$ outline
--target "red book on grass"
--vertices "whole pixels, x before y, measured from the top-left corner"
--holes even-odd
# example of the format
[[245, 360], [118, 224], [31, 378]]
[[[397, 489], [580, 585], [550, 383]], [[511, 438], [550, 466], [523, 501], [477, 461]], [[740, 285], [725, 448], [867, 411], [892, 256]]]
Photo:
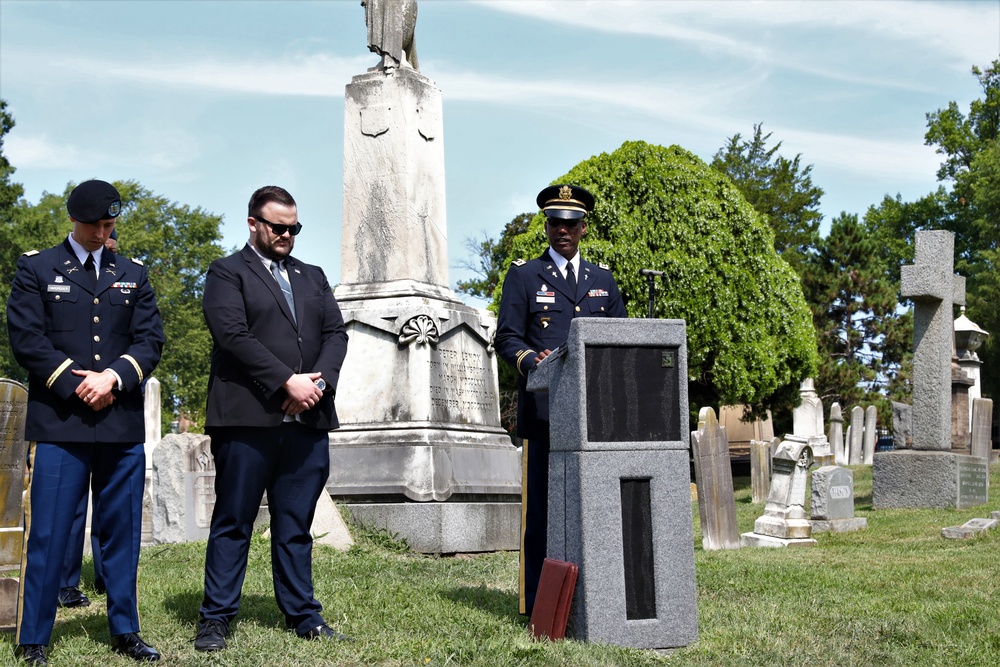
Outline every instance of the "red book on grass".
[[578, 564], [552, 559], [545, 557], [530, 621], [531, 631], [536, 638], [547, 637], [552, 640], [559, 640], [564, 638], [579, 569]]

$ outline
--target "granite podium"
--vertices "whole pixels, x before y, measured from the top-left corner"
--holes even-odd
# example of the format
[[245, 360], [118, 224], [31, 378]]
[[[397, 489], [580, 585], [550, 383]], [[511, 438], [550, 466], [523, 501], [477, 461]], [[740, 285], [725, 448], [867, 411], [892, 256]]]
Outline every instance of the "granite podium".
[[528, 390], [550, 392], [550, 443], [548, 557], [579, 564], [579, 578], [571, 612], [569, 633], [576, 639], [639, 648], [670, 648], [694, 643], [698, 635], [688, 443], [686, 326], [683, 320], [578, 318], [572, 321], [567, 342], [539, 364], [528, 378]]
[[[500, 424], [496, 361], [492, 343], [496, 320], [486, 311], [463, 305], [448, 286], [444, 151], [441, 92], [406, 60], [390, 59], [353, 78], [345, 93], [345, 144], [341, 282], [334, 291], [351, 337], [336, 399], [341, 428], [330, 433], [331, 473], [327, 488], [334, 499], [345, 504], [355, 519], [400, 534], [415, 550], [425, 552], [469, 552], [519, 548], [520, 466], [519, 454]], [[408, 3], [383, 3], [385, 12]]]

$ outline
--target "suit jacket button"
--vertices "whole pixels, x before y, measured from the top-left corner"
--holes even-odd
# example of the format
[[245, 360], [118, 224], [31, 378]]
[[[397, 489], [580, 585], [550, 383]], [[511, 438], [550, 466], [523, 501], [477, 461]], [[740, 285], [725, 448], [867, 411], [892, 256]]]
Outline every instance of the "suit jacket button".
[[543, 306], [543, 310], [548, 310], [548, 306], [546, 305], [547, 306]]
[[100, 318], [97, 316], [96, 315], [93, 319], [93, 320], [95, 324], [100, 322]]
[[300, 343], [304, 342], [303, 341], [302, 337], [298, 337], [297, 340]]
[[57, 294], [56, 296], [55, 294], [54, 300], [58, 301], [61, 300], [61, 296]]
[[576, 306], [575, 309], [576, 312], [580, 312], [581, 310], [580, 306]]
[[95, 354], [94, 357], [95, 361], [100, 361], [101, 359], [101, 358], [100, 354]]
[[95, 335], [94, 338], [94, 342], [100, 342], [100, 336]]
[[100, 302], [99, 298], [95, 297], [93, 302], [95, 306], [96, 305], [99, 305]]

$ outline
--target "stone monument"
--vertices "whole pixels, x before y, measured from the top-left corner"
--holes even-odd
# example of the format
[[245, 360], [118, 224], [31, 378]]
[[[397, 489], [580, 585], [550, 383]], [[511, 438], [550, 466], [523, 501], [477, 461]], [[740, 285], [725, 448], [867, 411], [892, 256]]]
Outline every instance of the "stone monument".
[[848, 454], [845, 448], [843, 418], [841, 408], [838, 402], [834, 402], [831, 406], [830, 410], [828, 439], [834, 456], [835, 464], [839, 466], [844, 466], [849, 464]]
[[20, 568], [23, 533], [23, 496], [26, 479], [27, 444], [24, 439], [27, 398], [27, 389], [21, 383], [7, 379], [0, 379], [0, 429], [3, 438], [0, 447], [0, 511], [0, 569]]
[[956, 363], [970, 381], [968, 389], [969, 415], [970, 423], [972, 418], [972, 406], [975, 399], [982, 398], [981, 383], [981, 373], [982, 361], [978, 356], [977, 351], [990, 334], [966, 317], [965, 306], [961, 306], [961, 316], [955, 320], [954, 325], [956, 353]]
[[739, 548], [739, 533], [737, 524], [735, 498], [726, 429], [720, 426], [713, 408], [701, 408], [699, 415], [699, 430], [692, 433], [692, 448], [698, 493], [698, 503], [702, 535], [702, 545], [705, 550], [730, 549]]
[[953, 273], [954, 251], [954, 234], [946, 231], [917, 231], [915, 264], [902, 267], [902, 296], [914, 301], [914, 344], [912, 394], [912, 450], [879, 452], [874, 455], [872, 500], [874, 508], [965, 508], [987, 503], [988, 467], [984, 459], [951, 452], [951, 365], [953, 342], [953, 303], [965, 304], [965, 279]]
[[863, 463], [870, 466], [873, 462], [873, 457], [878, 436], [877, 431], [877, 409], [874, 405], [870, 405], [865, 409], [864, 424], [863, 447]]
[[846, 440], [847, 442], [847, 454], [850, 465], [860, 465], [864, 463], [863, 440], [864, 442], [864, 409], [860, 406], [854, 406], [851, 411], [850, 416], [850, 423], [847, 430]]
[[327, 487], [333, 499], [345, 503], [355, 520], [387, 529], [406, 538], [414, 549], [425, 552], [487, 551], [519, 548], [520, 459], [509, 437], [500, 425], [496, 362], [492, 342], [496, 321], [486, 311], [463, 305], [448, 286], [444, 153], [441, 92], [412, 66], [405, 66], [406, 48], [398, 53], [395, 27], [375, 39], [371, 35], [373, 12], [386, 24], [406, 23], [399, 13], [414, 2], [366, 2], [370, 46], [389, 58], [346, 85], [342, 274], [336, 293], [351, 339], [340, 377], [337, 407], [341, 428], [330, 433], [331, 474]]
[[755, 520], [754, 531], [741, 534], [741, 546], [762, 547], [813, 546], [817, 542], [811, 537], [812, 527], [805, 511], [805, 502], [808, 471], [813, 463], [812, 452], [807, 442], [785, 440], [779, 446], [772, 463], [773, 468], [770, 492], [764, 515]]
[[571, 633], [576, 639], [646, 649], [680, 647], [697, 640], [698, 629], [688, 453], [686, 333], [684, 321], [655, 319], [577, 318], [571, 322], [567, 343], [541, 362], [528, 377], [528, 390], [550, 392], [550, 451], [547, 556], [579, 564], [579, 576], [570, 614]]
[[835, 460], [827, 437], [824, 431], [822, 402], [818, 396], [812, 378], [807, 378], [800, 385], [800, 405], [793, 409], [793, 433], [786, 436], [784, 440], [808, 444], [815, 461], [821, 464], [832, 464]]

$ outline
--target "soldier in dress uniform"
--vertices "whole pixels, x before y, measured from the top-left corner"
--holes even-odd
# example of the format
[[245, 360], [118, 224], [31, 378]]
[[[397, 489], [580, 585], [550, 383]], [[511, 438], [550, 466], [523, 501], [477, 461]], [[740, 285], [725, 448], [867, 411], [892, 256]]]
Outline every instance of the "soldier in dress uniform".
[[91, 481], [97, 500], [95, 507], [100, 550], [107, 578], [107, 615], [114, 649], [139, 661], [159, 660], [160, 654], [140, 638], [136, 595], [145, 464], [143, 400], [140, 385], [159, 362], [164, 339], [160, 314], [142, 262], [118, 257], [104, 247], [122, 207], [118, 191], [108, 182], [93, 180], [77, 185], [66, 202], [73, 230], [64, 242], [47, 250], [26, 252], [19, 260], [7, 307], [9, 339], [16, 361], [30, 373], [25, 438], [31, 442], [28, 455], [29, 483], [25, 499], [25, 525], [16, 633], [17, 654], [28, 664], [47, 664], [46, 650], [53, 629], [63, 563], [75, 513]]
[[523, 439], [522, 468], [522, 529], [519, 586], [520, 594], [519, 613], [531, 615], [543, 561], [546, 555], [549, 445], [549, 410], [547, 393], [536, 394], [526, 390], [527, 376], [540, 361], [567, 340], [571, 320], [577, 317], [626, 317], [627, 313], [616, 283], [607, 266], [593, 264], [582, 259], [577, 246], [587, 229], [585, 215], [593, 210], [594, 198], [586, 189], [571, 185], [553, 185], [542, 190], [535, 201], [546, 216], [545, 229], [550, 246], [540, 257], [527, 261], [517, 259], [509, 269], [503, 286], [495, 343], [498, 354], [518, 371], [517, 435]]

